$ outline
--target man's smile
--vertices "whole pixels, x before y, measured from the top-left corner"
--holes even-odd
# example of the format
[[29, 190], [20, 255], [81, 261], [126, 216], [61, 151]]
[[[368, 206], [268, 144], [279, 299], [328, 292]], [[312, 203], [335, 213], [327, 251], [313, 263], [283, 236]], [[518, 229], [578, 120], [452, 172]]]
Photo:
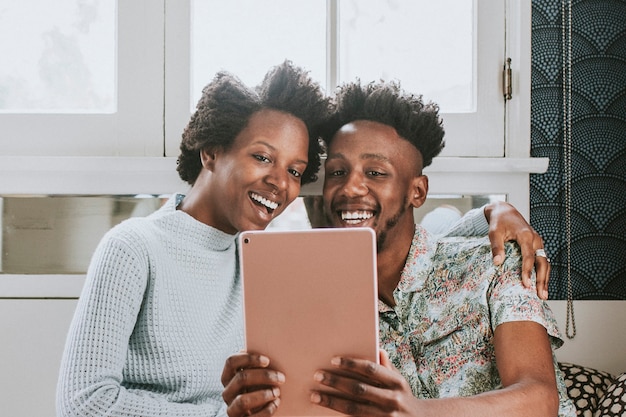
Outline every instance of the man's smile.
[[351, 211], [345, 210], [340, 210], [339, 213], [342, 221], [347, 224], [352, 225], [357, 225], [364, 222], [368, 220], [374, 216], [374, 212], [367, 210], [355, 210]]

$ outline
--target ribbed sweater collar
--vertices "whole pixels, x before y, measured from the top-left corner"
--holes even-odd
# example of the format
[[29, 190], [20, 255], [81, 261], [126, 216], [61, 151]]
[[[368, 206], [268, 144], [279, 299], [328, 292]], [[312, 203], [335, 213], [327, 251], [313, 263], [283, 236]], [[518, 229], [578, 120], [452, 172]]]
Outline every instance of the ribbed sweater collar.
[[175, 194], [153, 215], [171, 219], [171, 226], [176, 228], [176, 233], [185, 236], [188, 240], [208, 249], [218, 251], [223, 251], [227, 250], [236, 242], [237, 234], [229, 234], [207, 225], [197, 220], [188, 214], [180, 210], [175, 209], [185, 195], [179, 194]]

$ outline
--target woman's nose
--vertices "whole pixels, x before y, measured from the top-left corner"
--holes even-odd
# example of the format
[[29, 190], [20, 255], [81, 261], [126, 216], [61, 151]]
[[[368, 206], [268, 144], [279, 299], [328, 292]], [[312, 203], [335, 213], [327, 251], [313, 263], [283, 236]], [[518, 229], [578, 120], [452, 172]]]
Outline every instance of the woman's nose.
[[275, 168], [266, 176], [266, 182], [274, 186], [277, 191], [286, 190], [288, 183], [288, 172], [285, 170]]

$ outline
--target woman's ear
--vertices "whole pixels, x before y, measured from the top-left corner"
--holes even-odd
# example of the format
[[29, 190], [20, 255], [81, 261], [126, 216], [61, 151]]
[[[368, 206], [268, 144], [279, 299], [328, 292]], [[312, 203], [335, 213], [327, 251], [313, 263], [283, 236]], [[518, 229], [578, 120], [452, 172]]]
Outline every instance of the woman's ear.
[[415, 208], [421, 207], [424, 203], [427, 197], [429, 184], [427, 175], [420, 175], [413, 178], [411, 185], [411, 192], [410, 196], [411, 205]]
[[215, 166], [215, 162], [217, 158], [218, 149], [214, 147], [210, 147], [208, 148], [204, 148], [200, 151], [200, 155], [202, 166], [209, 171], [213, 171]]

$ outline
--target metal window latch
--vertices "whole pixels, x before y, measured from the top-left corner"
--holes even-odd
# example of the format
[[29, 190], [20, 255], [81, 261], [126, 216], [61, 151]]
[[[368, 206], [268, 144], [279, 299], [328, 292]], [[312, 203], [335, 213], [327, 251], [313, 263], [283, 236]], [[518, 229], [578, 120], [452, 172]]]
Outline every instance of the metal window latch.
[[504, 66], [503, 73], [503, 93], [505, 101], [512, 99], [512, 75], [511, 62], [511, 58], [507, 58]]

